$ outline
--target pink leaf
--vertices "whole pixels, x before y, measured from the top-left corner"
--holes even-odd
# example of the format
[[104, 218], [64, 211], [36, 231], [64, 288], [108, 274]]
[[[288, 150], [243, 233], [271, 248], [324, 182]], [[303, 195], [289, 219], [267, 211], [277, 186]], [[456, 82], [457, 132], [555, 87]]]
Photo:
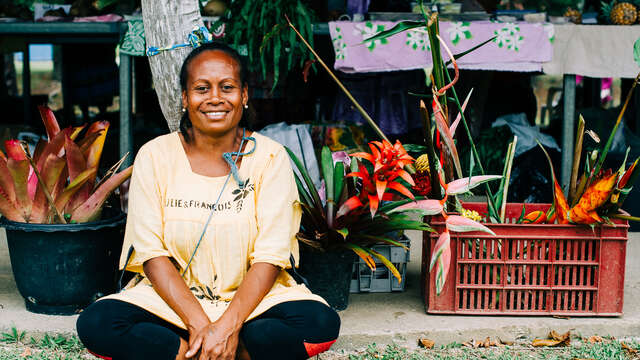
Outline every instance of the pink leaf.
[[416, 202], [411, 202], [404, 205], [398, 207], [390, 211], [390, 213], [399, 211], [416, 210], [420, 210], [423, 215], [435, 215], [440, 213], [443, 211], [443, 207], [440, 201], [428, 199], [429, 200], [420, 200]]
[[19, 140], [6, 140], [5, 143], [5, 149], [7, 153], [8, 158], [18, 161], [27, 160], [26, 154]]
[[31, 211], [32, 201], [31, 197], [29, 196], [27, 183], [29, 174], [30, 165], [28, 160], [15, 160], [10, 158], [7, 162], [7, 167], [12, 178], [14, 186], [16, 199], [16, 203], [22, 215], [27, 220]]
[[108, 196], [123, 182], [130, 177], [133, 170], [132, 165], [126, 169], [112, 176], [99, 187], [95, 191], [87, 200], [73, 211], [71, 218], [72, 221], [81, 222], [96, 221], [100, 214], [101, 209]]
[[438, 130], [442, 136], [442, 138], [450, 153], [456, 169], [458, 176], [462, 176], [462, 172], [459, 157], [456, 146], [451, 133], [445, 119], [445, 116], [441, 107], [441, 106], [434, 96], [432, 103], [432, 107], [436, 124]]
[[492, 230], [485, 226], [480, 223], [462, 216], [454, 215], [450, 215], [446, 220], [446, 226], [449, 231], [462, 232], [467, 232], [480, 231], [488, 233], [495, 236], [496, 235]]
[[337, 152], [332, 152], [332, 158], [334, 163], [334, 167], [336, 162], [343, 162], [346, 168], [350, 166], [351, 160], [350, 156], [344, 151], [335, 151]]
[[450, 234], [448, 230], [446, 230], [442, 233], [441, 233], [433, 249], [433, 254], [430, 263], [429, 271], [431, 271], [436, 264], [439, 257], [441, 256], [445, 249], [450, 248]]
[[45, 126], [49, 141], [51, 140], [60, 132], [60, 128], [58, 123], [52, 111], [49, 107], [40, 105], [38, 108], [42, 119]]
[[502, 178], [502, 176], [498, 175], [484, 175], [482, 176], [474, 176], [470, 178], [464, 178], [453, 181], [447, 184], [446, 191], [448, 195], [455, 195], [465, 193], [483, 183], [494, 180]]
[[465, 110], [471, 95], [473, 91], [473, 88], [472, 88], [466, 98], [464, 102], [461, 106], [462, 112], [460, 112], [450, 127], [450, 131], [453, 137], [454, 135], [455, 137], [455, 133], [460, 121], [462, 117], [462, 114]]

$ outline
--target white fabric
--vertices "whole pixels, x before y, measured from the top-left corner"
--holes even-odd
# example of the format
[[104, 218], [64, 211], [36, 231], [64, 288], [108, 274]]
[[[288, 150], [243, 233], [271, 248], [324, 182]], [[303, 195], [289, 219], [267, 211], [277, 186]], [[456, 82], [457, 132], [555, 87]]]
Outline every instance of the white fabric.
[[640, 67], [635, 62], [633, 56], [633, 44], [640, 36], [640, 26], [590, 25], [580, 25], [569, 24], [565, 25], [555, 25], [555, 38], [553, 44], [553, 56], [552, 61], [543, 64], [543, 73], [557, 75], [572, 74], [598, 78], [609, 77], [635, 78], [640, 71]]

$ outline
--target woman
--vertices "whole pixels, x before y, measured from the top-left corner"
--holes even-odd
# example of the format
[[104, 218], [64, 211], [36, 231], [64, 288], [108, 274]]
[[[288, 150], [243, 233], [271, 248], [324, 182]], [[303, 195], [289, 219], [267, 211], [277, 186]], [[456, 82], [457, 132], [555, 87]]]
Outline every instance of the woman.
[[[287, 153], [281, 145], [257, 133], [251, 134], [239, 126], [248, 98], [246, 76], [239, 55], [225, 44], [208, 43], [194, 50], [184, 61], [180, 77], [184, 115], [178, 132], [158, 137], [141, 148], [136, 158], [130, 187], [129, 212], [120, 266], [137, 273], [137, 277], [122, 292], [102, 298], [82, 312], [77, 323], [79, 337], [88, 349], [103, 358], [124, 359], [262, 359], [304, 359], [328, 349], [338, 336], [340, 321], [337, 315], [323, 300], [295, 281], [284, 269], [290, 267], [290, 256], [298, 258], [298, 247], [295, 235], [299, 227], [301, 213], [297, 202], [297, 191]], [[129, 260], [125, 254], [131, 245], [134, 250]]]

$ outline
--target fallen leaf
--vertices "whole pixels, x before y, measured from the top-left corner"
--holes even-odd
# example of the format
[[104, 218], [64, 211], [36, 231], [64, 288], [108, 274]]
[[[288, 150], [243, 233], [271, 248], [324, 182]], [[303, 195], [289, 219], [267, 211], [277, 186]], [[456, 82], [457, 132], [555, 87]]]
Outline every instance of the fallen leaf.
[[627, 351], [629, 354], [633, 355], [639, 352], [637, 351], [639, 350], [632, 348], [623, 342], [620, 342], [621, 345], [623, 349]]
[[570, 331], [563, 334], [559, 334], [554, 330], [552, 330], [549, 335], [549, 339], [536, 339], [531, 343], [535, 347], [549, 346], [550, 347], [562, 345], [562, 346], [566, 346], [570, 345]]
[[462, 345], [466, 347], [473, 347], [473, 343], [472, 345], [473, 340], [470, 342], [463, 342]]
[[599, 336], [592, 336], [588, 338], [587, 341], [592, 344], [597, 343], [603, 342], [603, 338]]
[[594, 360], [596, 359], [590, 358], [574, 358], [571, 360]]
[[435, 343], [435, 342], [429, 339], [423, 338], [421, 339], [419, 339], [418, 342], [420, 346], [426, 349], [431, 349], [434, 347]]
[[32, 355], [32, 353], [30, 349], [30, 348], [26, 347], [28, 348], [25, 348], [23, 352], [19, 355], [23, 358], [25, 358]]
[[492, 343], [489, 337], [487, 337], [482, 344], [482, 347], [488, 348], [488, 347], [492, 346]]
[[507, 341], [499, 339], [499, 340], [501, 343], [501, 344], [509, 346], [513, 345], [515, 343], [512, 341]]
[[552, 347], [557, 346], [562, 343], [561, 341], [549, 339], [534, 339], [532, 343], [532, 346], [537, 347]]
[[554, 315], [551, 317], [558, 319], [563, 319], [568, 320], [571, 318], [568, 316]]

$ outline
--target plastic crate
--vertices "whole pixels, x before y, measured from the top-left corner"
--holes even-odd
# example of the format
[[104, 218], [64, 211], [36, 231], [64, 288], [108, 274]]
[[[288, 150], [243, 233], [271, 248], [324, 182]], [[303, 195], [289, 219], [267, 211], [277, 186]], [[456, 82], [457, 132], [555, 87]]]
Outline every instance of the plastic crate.
[[[352, 278], [350, 288], [350, 293], [369, 292], [381, 292], [404, 291], [406, 280], [406, 269], [409, 258], [410, 252], [401, 247], [392, 245], [376, 245], [371, 248], [383, 255], [393, 263], [401, 274], [402, 281], [399, 284], [397, 280], [383, 264], [376, 261], [376, 270], [372, 271], [359, 256], [353, 265]], [[408, 238], [404, 237], [397, 241], [410, 248], [410, 241]]]
[[[514, 224], [522, 210], [522, 204], [507, 204], [506, 216], [511, 224], [484, 224], [495, 232], [497, 236], [479, 232], [451, 233], [451, 266], [442, 292], [438, 297], [435, 292], [435, 271], [429, 273], [428, 268], [432, 250], [438, 238], [437, 234], [425, 232], [423, 239], [422, 270], [422, 283], [427, 313], [442, 314], [470, 314], [592, 316], [618, 316], [622, 314], [626, 252], [629, 224], [625, 221], [614, 219], [615, 226], [608, 225], [596, 226], [592, 230], [589, 226], [549, 224]], [[434, 216], [430, 225], [440, 233], [444, 228], [444, 222], [441, 216]], [[464, 207], [486, 215], [486, 204], [468, 203]], [[526, 211], [547, 210], [550, 204], [526, 204]]]

